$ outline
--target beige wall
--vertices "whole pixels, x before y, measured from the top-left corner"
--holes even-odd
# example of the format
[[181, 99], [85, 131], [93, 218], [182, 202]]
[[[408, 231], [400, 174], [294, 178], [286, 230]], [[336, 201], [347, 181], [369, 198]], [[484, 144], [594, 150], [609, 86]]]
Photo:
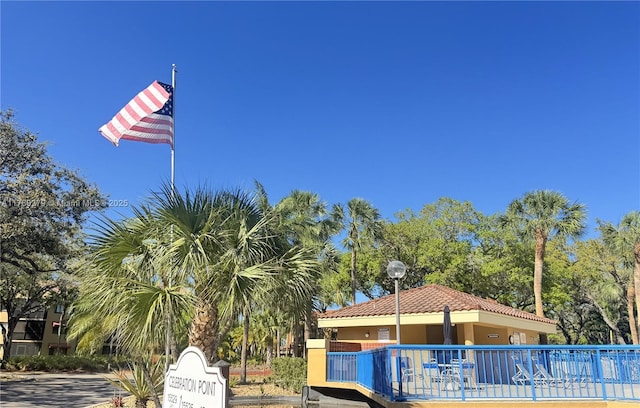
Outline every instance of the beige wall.
[[[12, 355], [16, 356], [16, 350], [19, 344], [27, 345], [27, 353], [32, 354], [49, 355], [49, 345], [58, 345], [58, 340], [57, 327], [55, 333], [53, 327], [53, 322], [59, 322], [60, 318], [60, 313], [55, 313], [56, 307], [51, 307], [47, 312], [47, 318], [45, 322], [42, 341], [36, 340], [20, 340], [14, 339], [12, 346]], [[68, 345], [67, 354], [74, 354], [76, 345], [76, 342], [67, 342], [66, 336], [62, 334], [59, 342], [64, 345]], [[4, 310], [0, 312], [0, 324], [6, 324], [8, 321], [8, 317], [7, 312]], [[2, 358], [4, 353], [0, 346], [0, 358]], [[63, 323], [67, 324], [68, 315], [65, 315], [65, 319]], [[3, 340], [1, 332], [0, 333], [0, 340]]]
[[[343, 327], [338, 329], [338, 333], [337, 340], [344, 341], [375, 342], [384, 342], [384, 340], [379, 338], [379, 329], [383, 329], [388, 330], [389, 336], [389, 343], [396, 343], [396, 330], [395, 326], [366, 326], [364, 327]], [[442, 344], [442, 330], [441, 326], [409, 325], [401, 326], [401, 342], [405, 344]], [[432, 337], [437, 338], [439, 332], [440, 339], [439, 342], [428, 341]]]
[[442, 326], [432, 325], [427, 325], [426, 328], [427, 340], [426, 344], [443, 344], [444, 340]]
[[[474, 325], [474, 329], [475, 339], [474, 344], [479, 345], [509, 345], [508, 336], [508, 328], [498, 328]], [[497, 335], [499, 337], [494, 337]]]
[[[480, 345], [509, 345], [509, 336], [515, 333], [524, 333], [526, 338], [526, 345], [538, 344], [538, 332], [520, 330], [516, 332], [513, 328], [484, 326], [472, 323], [457, 324], [452, 327], [453, 344], [468, 344], [469, 337], [473, 339], [473, 344]], [[401, 330], [401, 340], [403, 344], [443, 344], [444, 340], [442, 325], [402, 325]], [[378, 338], [378, 329], [387, 329], [389, 334], [389, 343], [396, 343], [395, 326], [365, 326], [361, 327], [339, 327], [337, 340], [344, 341], [371, 342], [386, 342]], [[465, 327], [468, 327], [472, 324], [471, 337], [465, 333]]]
[[[389, 334], [390, 342], [395, 343], [395, 327], [381, 326], [366, 326], [364, 327], [347, 327], [339, 328], [337, 340], [344, 341], [365, 341], [376, 342], [380, 341], [378, 338], [378, 328], [384, 328], [389, 329]], [[404, 329], [402, 333], [404, 335]]]
[[427, 333], [426, 329], [424, 325], [412, 325], [408, 326], [401, 326], [401, 342], [404, 344], [427, 344]]
[[[76, 345], [75, 342], [67, 342], [67, 341], [64, 329], [59, 339], [58, 338], [58, 328], [56, 327], [54, 332], [53, 323], [60, 321], [61, 314], [55, 312], [56, 308], [52, 307], [48, 311], [42, 343], [41, 354], [45, 355], [49, 354], [49, 345], [58, 346], [58, 339], [62, 345], [70, 346], [67, 349], [67, 354], [74, 354]], [[65, 313], [63, 324], [67, 324], [69, 315]]]
[[[509, 336], [515, 334], [513, 333], [517, 333], [521, 334], [524, 333], [526, 337], [526, 343], [524, 343], [520, 342], [521, 345], [535, 345], [539, 344], [539, 336], [537, 332], [522, 330], [516, 331], [512, 329], [509, 329], [508, 331], [507, 342], [504, 344], [509, 344], [508, 338]], [[521, 337], [523, 336], [518, 336]]]
[[326, 385], [326, 353], [329, 348], [329, 340], [321, 339], [309, 339], [306, 344], [307, 348], [307, 384], [311, 386], [322, 386]]
[[[6, 311], [7, 310], [1, 310], [0, 313], [0, 324], [2, 324], [6, 325], [8, 322], [8, 315]], [[0, 345], [0, 359], [4, 358], [3, 357], [4, 351], [2, 347]], [[1, 345], [4, 340], [2, 333], [2, 330], [0, 330], [0, 343]]]

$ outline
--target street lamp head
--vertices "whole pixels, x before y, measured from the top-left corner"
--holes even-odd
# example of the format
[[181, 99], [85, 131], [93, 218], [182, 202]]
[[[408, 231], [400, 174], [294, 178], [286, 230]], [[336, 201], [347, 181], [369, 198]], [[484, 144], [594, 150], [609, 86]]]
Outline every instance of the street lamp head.
[[389, 263], [386, 270], [389, 277], [393, 279], [400, 279], [404, 277], [406, 272], [406, 267], [401, 261], [396, 260], [389, 262]]

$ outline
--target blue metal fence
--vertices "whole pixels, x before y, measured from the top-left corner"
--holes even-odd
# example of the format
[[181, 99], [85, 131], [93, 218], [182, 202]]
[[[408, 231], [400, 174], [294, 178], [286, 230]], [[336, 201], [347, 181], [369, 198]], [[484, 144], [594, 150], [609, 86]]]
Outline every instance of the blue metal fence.
[[636, 346], [454, 346], [429, 345], [392, 345], [376, 349], [359, 352], [327, 352], [327, 381], [356, 383], [393, 401], [441, 399], [461, 400], [478, 399], [516, 399], [533, 400], [556, 399], [640, 400], [640, 348]]

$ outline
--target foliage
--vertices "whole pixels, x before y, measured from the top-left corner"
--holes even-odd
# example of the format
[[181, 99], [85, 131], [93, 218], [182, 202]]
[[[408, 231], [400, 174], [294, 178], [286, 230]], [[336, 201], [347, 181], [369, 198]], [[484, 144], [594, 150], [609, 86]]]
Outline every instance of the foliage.
[[[370, 270], [373, 274], [367, 278], [374, 283], [370, 288], [381, 288], [381, 295], [393, 292], [394, 281], [386, 275], [386, 267], [389, 261], [396, 259], [401, 260], [407, 267], [407, 275], [399, 282], [402, 289], [418, 287], [428, 283], [436, 283], [468, 291], [473, 288], [474, 278], [473, 250], [477, 243], [478, 229], [483, 217], [469, 202], [461, 202], [448, 198], [440, 198], [437, 202], [425, 205], [418, 214], [408, 209], [397, 214], [398, 222], [384, 224], [384, 237], [378, 250], [371, 248], [360, 258], [369, 266], [364, 270]], [[374, 297], [379, 293], [371, 292], [367, 296]]]
[[627, 312], [631, 334], [633, 344], [640, 344], [640, 230], [640, 211], [632, 211], [625, 215], [617, 226], [612, 225], [611, 223], [599, 221], [599, 229], [602, 234], [602, 238], [606, 246], [614, 255], [618, 257], [617, 262], [629, 271], [629, 275], [627, 287]]
[[[143, 355], [145, 350], [167, 348], [179, 343], [176, 333], [189, 334], [188, 342], [202, 350], [210, 361], [217, 361], [219, 350], [229, 330], [241, 315], [247, 323], [253, 311], [303, 310], [313, 295], [314, 283], [320, 269], [316, 252], [307, 247], [292, 244], [277, 226], [278, 217], [271, 210], [260, 210], [253, 195], [240, 191], [210, 191], [203, 187], [174, 194], [167, 185], [149, 203], [133, 209], [134, 216], [123, 221], [105, 219], [91, 238], [88, 262], [81, 274], [81, 296], [75, 305], [71, 336], [80, 338], [80, 344], [85, 344], [85, 339], [104, 339], [110, 335], [116, 336], [118, 347], [133, 355]], [[99, 340], [90, 340], [87, 345], [99, 344]], [[227, 351], [235, 347], [229, 343]]]
[[110, 360], [103, 356], [91, 356], [65, 355], [58, 354], [50, 356], [26, 356], [12, 357], [6, 362], [6, 370], [31, 371], [72, 371], [79, 370], [95, 372], [104, 372], [108, 370], [109, 364], [121, 364], [126, 362], [126, 357], [121, 357]]
[[105, 377], [109, 382], [120, 388], [135, 397], [135, 406], [145, 408], [148, 400], [155, 396], [161, 394], [164, 386], [164, 380], [163, 361], [159, 360], [155, 363], [150, 364], [141, 360], [129, 364], [130, 377], [128, 372], [120, 370], [111, 372], [116, 376], [116, 379]]
[[115, 396], [111, 398], [110, 403], [112, 407], [116, 408], [125, 407], [125, 403], [123, 397], [121, 396]]
[[278, 357], [273, 360], [272, 363], [273, 378], [275, 383], [285, 388], [297, 393], [301, 392], [304, 385], [306, 385], [307, 367], [306, 359], [294, 357]]
[[235, 386], [239, 383], [239, 377], [235, 376], [230, 376], [228, 384], [230, 388], [234, 387]]
[[8, 313], [8, 324], [2, 328], [4, 340], [4, 358], [9, 358], [12, 336], [18, 320], [61, 299], [51, 295], [66, 292], [65, 284], [69, 280], [61, 280], [69, 270], [69, 261], [78, 254], [82, 244], [81, 226], [90, 211], [103, 209], [104, 200], [97, 188], [86, 181], [76, 172], [56, 163], [48, 153], [46, 143], [38, 141], [38, 136], [20, 127], [15, 121], [11, 111], [0, 112], [0, 304]]
[[533, 277], [530, 272], [533, 268], [534, 250], [526, 243], [521, 241], [510, 229], [506, 229], [501, 226], [496, 215], [490, 216], [481, 216], [477, 227], [475, 240], [476, 244], [469, 260], [471, 267], [469, 273], [473, 278], [470, 286], [464, 291], [483, 297], [492, 298], [501, 303], [520, 309], [531, 310], [534, 303], [532, 287]]
[[357, 259], [359, 253], [366, 247], [375, 247], [382, 237], [383, 231], [383, 224], [379, 210], [366, 200], [358, 198], [352, 198], [346, 205], [346, 210], [341, 206], [336, 206], [336, 220], [340, 221], [346, 231], [345, 237], [342, 241], [342, 245], [351, 253], [350, 264], [351, 292], [351, 300], [354, 305], [356, 302], [356, 293], [358, 288], [359, 274], [357, 267], [358, 264]]
[[[324, 285], [329, 277], [334, 276], [337, 264], [337, 250], [330, 240], [331, 236], [339, 232], [342, 226], [339, 216], [341, 209], [337, 206], [329, 207], [318, 195], [310, 192], [294, 190], [274, 205], [269, 204], [267, 194], [259, 183], [257, 187], [260, 204], [263, 211], [273, 213], [276, 222], [275, 233], [285, 238], [288, 245], [301, 248], [315, 261], [316, 267], [313, 274], [288, 273], [283, 275], [284, 281], [278, 290], [271, 291], [273, 298], [269, 305], [258, 311], [262, 314], [262, 323], [260, 329], [260, 335], [267, 343], [265, 347], [267, 362], [271, 358], [274, 344], [277, 351], [280, 333], [291, 331], [293, 335], [291, 346], [295, 355], [302, 355], [305, 346], [304, 339], [313, 336], [313, 310], [326, 310], [327, 304], [333, 304], [336, 299], [336, 288]], [[289, 288], [305, 288], [304, 292], [297, 289], [292, 294]]]
[[537, 190], [526, 193], [522, 198], [514, 200], [510, 203], [504, 215], [500, 217], [500, 223], [504, 227], [513, 229], [526, 242], [531, 242], [535, 248], [533, 282], [533, 288], [536, 312], [538, 316], [544, 317], [543, 290], [543, 276], [545, 253], [547, 242], [554, 237], [558, 239], [573, 238], [578, 238], [585, 230], [586, 207], [580, 203], [571, 203], [560, 192], [545, 190]]

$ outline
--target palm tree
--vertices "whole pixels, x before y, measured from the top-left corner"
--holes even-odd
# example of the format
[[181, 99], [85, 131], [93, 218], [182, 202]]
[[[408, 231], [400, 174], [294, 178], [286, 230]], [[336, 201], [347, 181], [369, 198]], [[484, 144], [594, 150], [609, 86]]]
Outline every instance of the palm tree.
[[179, 280], [188, 277], [192, 282], [194, 295], [197, 300], [189, 334], [189, 344], [200, 348], [210, 362], [216, 360], [218, 346], [228, 331], [235, 317], [244, 311], [265, 281], [270, 280], [279, 268], [278, 238], [272, 230], [272, 218], [260, 210], [253, 195], [238, 191], [221, 191], [214, 194], [204, 189], [198, 189], [194, 194], [170, 195], [167, 191], [155, 197], [158, 204], [157, 214], [165, 227], [173, 226], [173, 242], [167, 256], [175, 260]]
[[338, 218], [342, 223], [347, 232], [346, 236], [342, 242], [343, 246], [349, 250], [351, 254], [351, 296], [353, 304], [356, 304], [357, 279], [357, 254], [366, 244], [373, 244], [381, 238], [383, 229], [379, 211], [375, 208], [367, 201], [359, 198], [353, 198], [347, 204], [347, 215], [342, 207], [338, 207]]
[[[633, 254], [633, 277], [636, 306], [636, 310], [639, 316], [640, 314], [640, 211], [633, 211], [624, 216], [620, 224], [621, 238], [622, 243], [627, 245], [628, 252]], [[636, 318], [636, 325], [640, 320], [640, 318]], [[636, 333], [640, 330], [640, 324], [637, 328]]]
[[175, 325], [189, 323], [189, 344], [200, 348], [211, 362], [217, 359], [218, 344], [225, 335], [235, 315], [253, 296], [262, 293], [258, 288], [274, 286], [265, 282], [277, 282], [276, 276], [288, 268], [298, 268], [302, 271], [313, 270], [314, 264], [308, 263], [302, 252], [287, 249], [283, 251], [277, 242], [282, 241], [272, 229], [272, 218], [263, 214], [257, 206], [253, 196], [239, 191], [220, 191], [215, 194], [204, 188], [198, 188], [194, 193], [172, 194], [171, 189], [165, 185], [160, 192], [155, 194], [151, 203], [134, 209], [134, 216], [124, 221], [105, 220], [94, 236], [91, 246], [91, 266], [83, 277], [84, 296], [79, 303], [86, 312], [97, 311], [119, 328], [121, 344], [131, 350], [152, 346], [157, 347], [167, 326], [162, 319], [170, 306]]
[[[191, 312], [193, 300], [187, 282], [176, 282], [171, 286], [166, 285], [171, 269], [162, 255], [168, 248], [170, 237], [158, 228], [158, 223], [150, 207], [142, 206], [134, 209], [134, 216], [121, 222], [105, 218], [96, 227], [97, 232], [91, 237], [89, 248], [89, 259], [79, 273], [80, 297], [73, 307], [69, 336], [80, 339], [79, 346], [92, 348], [100, 347], [109, 336], [115, 338], [119, 349], [137, 360], [144, 360], [155, 349], [161, 348], [166, 339], [167, 317], [171, 318], [172, 325], [177, 328], [184, 327]], [[158, 394], [153, 394], [154, 402], [159, 403]], [[144, 372], [145, 377], [151, 379], [151, 372]], [[167, 308], [173, 312], [167, 314]]]
[[[274, 210], [280, 221], [280, 228], [290, 244], [303, 247], [312, 252], [320, 264], [321, 270], [310, 283], [314, 286], [305, 300], [302, 308], [290, 308], [286, 314], [293, 319], [294, 337], [295, 344], [312, 337], [312, 320], [313, 313], [318, 307], [318, 294], [321, 290], [321, 283], [326, 276], [334, 274], [337, 267], [337, 256], [335, 247], [329, 238], [338, 233], [342, 227], [339, 217], [340, 207], [335, 205], [330, 209], [320, 198], [317, 194], [305, 191], [294, 190], [274, 206]], [[306, 355], [306, 349], [296, 347], [294, 351], [296, 356]], [[304, 322], [304, 326], [300, 325], [300, 321]]]
[[[272, 224], [270, 216], [266, 216], [249, 231], [242, 224], [234, 238], [235, 242], [221, 257], [222, 270], [226, 271], [224, 282], [227, 282], [227, 289], [220, 300], [222, 305], [222, 315], [228, 322], [236, 315], [242, 315], [243, 331], [243, 339], [241, 355], [241, 382], [246, 382], [246, 368], [250, 320], [253, 310], [274, 310], [283, 304], [292, 307], [300, 308], [304, 301], [312, 296], [313, 283], [319, 270], [319, 264], [313, 251], [297, 246], [290, 247], [272, 231], [268, 230], [268, 225]], [[262, 241], [256, 239], [255, 229], [266, 228], [265, 233], [273, 238], [269, 246], [256, 246], [256, 243], [270, 242], [266, 239]]]
[[[277, 227], [279, 234], [285, 237], [287, 245], [304, 249], [319, 262], [320, 271], [306, 282], [312, 287], [306, 293], [307, 298], [301, 303], [287, 300], [290, 296], [286, 293], [277, 296], [273, 304], [278, 309], [274, 311], [277, 321], [288, 324], [293, 328], [294, 339], [295, 345], [300, 344], [302, 339], [311, 338], [311, 324], [313, 312], [321, 302], [317, 296], [321, 289], [320, 285], [328, 275], [333, 274], [337, 267], [337, 256], [335, 247], [330, 240], [331, 236], [337, 234], [341, 228], [341, 220], [337, 217], [340, 213], [338, 206], [333, 206], [330, 210], [317, 194], [305, 191], [294, 190], [272, 207], [262, 186], [256, 183], [260, 206], [265, 211], [272, 211], [277, 221]], [[304, 348], [294, 347], [295, 356], [301, 356], [304, 352]], [[289, 282], [284, 284], [285, 288], [296, 281], [294, 277], [289, 277]], [[302, 329], [300, 322], [304, 322], [304, 333]], [[279, 347], [279, 332], [278, 334], [278, 349]]]
[[[96, 338], [109, 336], [117, 331], [119, 346], [128, 353], [135, 355], [145, 354], [150, 347], [156, 347], [164, 343], [164, 334], [166, 327], [166, 307], [171, 304], [174, 309], [176, 318], [186, 311], [192, 301], [190, 294], [179, 282], [171, 288], [164, 284], [169, 270], [161, 255], [166, 250], [168, 242], [161, 234], [157, 234], [157, 225], [149, 208], [144, 206], [134, 210], [134, 216], [122, 222], [106, 219], [96, 226], [97, 233], [92, 235], [90, 245], [90, 257], [85, 267], [80, 270], [80, 296], [73, 309], [71, 334], [76, 337], [82, 337], [86, 334]], [[95, 316], [101, 316], [104, 320], [100, 326], [92, 326]], [[176, 319], [175, 324], [181, 324]]]
[[[184, 327], [188, 325], [188, 343], [201, 349], [210, 362], [218, 359], [218, 349], [234, 322], [241, 316], [244, 323], [241, 381], [246, 381], [247, 334], [252, 309], [264, 310], [289, 308], [302, 310], [312, 296], [320, 269], [317, 254], [308, 248], [291, 243], [276, 222], [276, 212], [262, 210], [255, 196], [239, 191], [221, 191], [213, 193], [203, 187], [176, 195], [166, 186], [158, 193], [154, 194], [152, 203], [134, 209], [134, 217], [121, 222], [106, 219], [101, 230], [95, 235], [91, 249], [92, 263], [83, 279], [84, 288], [78, 316], [85, 316], [97, 312], [112, 324], [106, 329], [118, 329], [119, 343], [128, 351], [142, 355], [144, 350], [158, 349], [169, 327], [175, 327], [177, 332], [185, 332]], [[83, 327], [87, 330], [90, 319], [85, 319]], [[164, 344], [176, 343], [175, 337]]]
[[[562, 238], [577, 238], [585, 231], [585, 205], [578, 203], [569, 203], [568, 199], [558, 192], [546, 190], [538, 190], [525, 194], [521, 199], [517, 199], [510, 203], [505, 214], [500, 219], [502, 225], [513, 227], [523, 237], [533, 239], [535, 244], [534, 281], [533, 286], [535, 302], [536, 315], [544, 317], [544, 312], [542, 298], [542, 280], [546, 245], [548, 240], [556, 236]], [[541, 342], [545, 342], [546, 338], [541, 335]]]
[[639, 345], [640, 319], [639, 315], [640, 313], [640, 211], [632, 211], [623, 217], [617, 228], [608, 223], [601, 223], [600, 228], [606, 243], [615, 250], [620, 257], [624, 265], [633, 268], [633, 276], [630, 280], [627, 290], [627, 298], [629, 302], [635, 299], [636, 313], [634, 313], [633, 303], [628, 305], [628, 309], [630, 329], [633, 343]]
[[[201, 273], [192, 274], [196, 297], [200, 300], [190, 332], [190, 344], [211, 352], [211, 358], [216, 358], [215, 351], [236, 318], [241, 315], [244, 327], [241, 381], [246, 381], [247, 333], [250, 322], [251, 310], [271, 307], [286, 298], [288, 307], [300, 307], [302, 300], [310, 297], [318, 268], [317, 258], [310, 250], [286, 241], [284, 233], [276, 226], [277, 214], [267, 208], [261, 208], [259, 195], [223, 192], [214, 196], [203, 212], [202, 205], [191, 205], [187, 195], [183, 203], [160, 200], [162, 207], [173, 208], [165, 212], [168, 224], [175, 225], [175, 250], [182, 261], [178, 267], [183, 270], [200, 268]], [[195, 196], [193, 201], [204, 203], [208, 199]], [[205, 220], [202, 213], [210, 215]], [[182, 214], [177, 219], [174, 214]], [[169, 200], [177, 200], [169, 196]]]

